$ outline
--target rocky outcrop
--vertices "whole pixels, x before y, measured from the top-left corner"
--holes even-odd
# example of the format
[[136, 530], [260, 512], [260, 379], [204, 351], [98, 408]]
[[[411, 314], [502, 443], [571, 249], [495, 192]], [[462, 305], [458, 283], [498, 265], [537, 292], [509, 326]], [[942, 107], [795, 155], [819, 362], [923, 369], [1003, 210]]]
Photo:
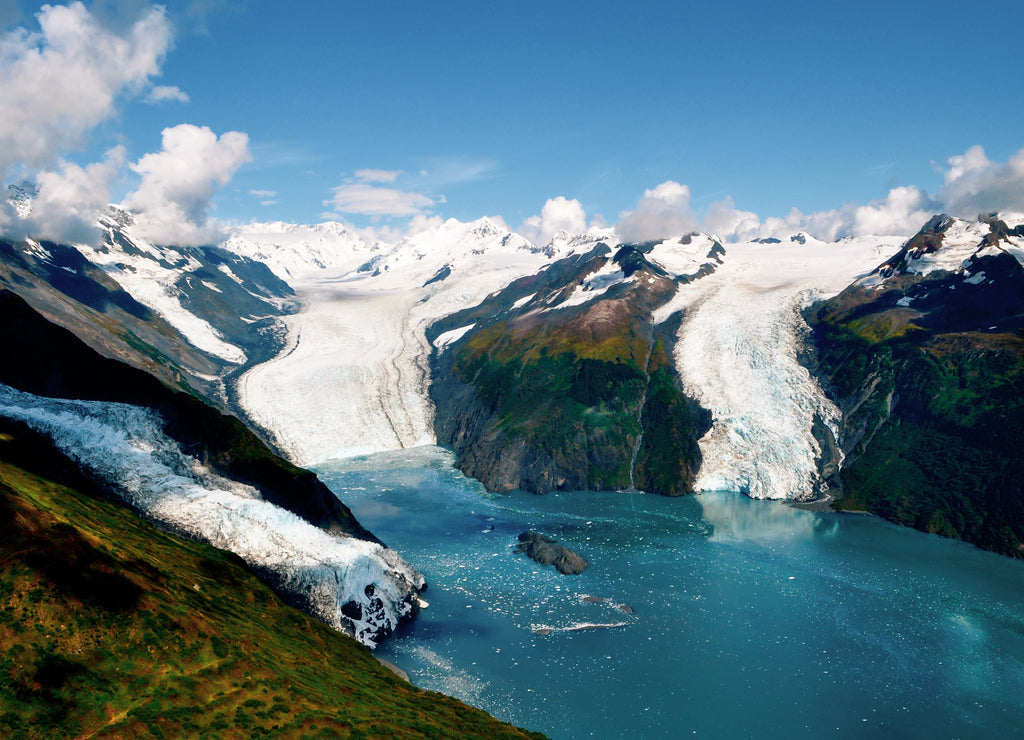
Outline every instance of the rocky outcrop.
[[837, 507], [869, 510], [895, 522], [970, 542], [1005, 554], [1024, 558], [1024, 355], [1024, 270], [1015, 255], [1022, 245], [1007, 240], [1019, 236], [996, 218], [980, 226], [938, 216], [875, 272], [807, 312], [818, 354], [812, 367], [844, 415], [839, 443], [846, 458], [838, 488]]
[[521, 533], [518, 537], [518, 544], [515, 553], [525, 553], [529, 558], [542, 565], [552, 565], [561, 573], [569, 575], [578, 575], [589, 566], [589, 562], [575, 552], [555, 540], [536, 532], [529, 531]]

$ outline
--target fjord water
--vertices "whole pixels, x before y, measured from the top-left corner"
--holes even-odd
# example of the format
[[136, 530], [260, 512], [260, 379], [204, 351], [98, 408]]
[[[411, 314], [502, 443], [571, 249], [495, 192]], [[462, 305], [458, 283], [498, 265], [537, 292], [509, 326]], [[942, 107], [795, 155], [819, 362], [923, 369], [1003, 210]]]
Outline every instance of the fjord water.
[[[317, 471], [362, 522], [426, 574], [430, 607], [376, 652], [405, 669], [418, 686], [451, 694], [510, 722], [557, 738], [797, 737], [1006, 737], [1024, 727], [1024, 563], [860, 515], [808, 512], [779, 502], [753, 501], [734, 493], [710, 493], [675, 499], [637, 493], [491, 494], [452, 468], [450, 455], [434, 447], [326, 463]], [[517, 533], [528, 529], [542, 531], [582, 554], [592, 565], [580, 576], [565, 576], [513, 553]]]

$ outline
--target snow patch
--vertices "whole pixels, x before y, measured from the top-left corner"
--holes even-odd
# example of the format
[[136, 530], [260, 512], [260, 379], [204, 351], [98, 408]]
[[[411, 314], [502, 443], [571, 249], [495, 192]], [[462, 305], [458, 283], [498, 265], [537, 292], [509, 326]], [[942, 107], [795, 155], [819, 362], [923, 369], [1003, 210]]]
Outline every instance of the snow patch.
[[519, 299], [512, 304], [512, 309], [518, 309], [525, 305], [533, 299], [536, 295], [536, 292], [529, 295]]
[[[300, 312], [282, 319], [287, 331], [286, 346], [276, 358], [252, 368], [238, 380], [239, 403], [258, 424], [273, 431], [284, 451], [298, 464], [311, 465], [333, 459], [434, 444], [433, 409], [429, 399], [429, 357], [433, 349], [425, 337], [427, 327], [438, 319], [476, 304], [520, 277], [533, 274], [550, 262], [550, 257], [519, 236], [485, 218], [468, 224], [450, 220], [376, 254], [373, 272], [346, 265], [290, 282], [304, 305]], [[445, 264], [451, 270], [446, 280], [425, 284]]]
[[664, 241], [656, 245], [645, 255], [648, 260], [664, 269], [670, 275], [677, 277], [695, 274], [703, 265], [709, 262], [708, 254], [715, 245], [715, 240], [704, 234], [695, 234], [688, 237]]
[[634, 277], [627, 278], [617, 264], [609, 259], [601, 268], [587, 276], [565, 299], [543, 309], [546, 312], [584, 304], [594, 300], [605, 294], [609, 289], [617, 285], [634, 281]]
[[469, 331], [477, 325], [473, 323], [468, 325], [461, 327], [442, 333], [435, 339], [433, 343], [436, 348], [444, 350], [450, 344], [457, 341]]
[[[159, 248], [134, 235], [131, 226], [123, 226], [106, 217], [99, 223], [108, 233], [108, 248], [98, 249], [82, 244], [73, 245], [83, 256], [110, 276], [132, 297], [158, 314], [199, 350], [233, 364], [241, 365], [247, 361], [246, 353], [240, 348], [230, 343], [208, 322], [187, 310], [182, 303], [176, 282], [183, 275], [202, 266], [197, 260], [180, 252]], [[129, 239], [142, 254], [131, 254], [117, 247], [118, 241], [115, 233]]]

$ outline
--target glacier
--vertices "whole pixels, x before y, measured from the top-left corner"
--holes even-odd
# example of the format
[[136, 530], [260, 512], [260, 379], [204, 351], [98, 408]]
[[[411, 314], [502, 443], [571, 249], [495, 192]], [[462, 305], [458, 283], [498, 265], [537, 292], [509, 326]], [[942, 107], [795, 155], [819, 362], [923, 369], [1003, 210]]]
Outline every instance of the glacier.
[[262, 499], [256, 488], [217, 476], [164, 434], [162, 419], [152, 410], [126, 404], [44, 398], [0, 384], [0, 415], [17, 420], [50, 438], [64, 454], [108, 484], [127, 502], [146, 517], [184, 535], [234, 553], [287, 594], [306, 604], [320, 620], [372, 647], [424, 604], [418, 593], [425, 588], [424, 577], [394, 551], [374, 542], [327, 533], [297, 516]]
[[[302, 304], [301, 311], [281, 319], [287, 331], [286, 347], [274, 358], [247, 370], [235, 383], [240, 405], [252, 420], [275, 435], [278, 447], [295, 463], [306, 466], [340, 458], [434, 444], [433, 409], [429, 399], [429, 360], [432, 347], [426, 338], [427, 327], [440, 318], [476, 304], [518, 278], [534, 274], [554, 259], [593, 247], [604, 233], [573, 239], [563, 236], [542, 249], [487, 218], [468, 223], [451, 220], [405, 239], [389, 249], [377, 248], [357, 252], [358, 257], [325, 259], [320, 239], [305, 239], [306, 253], [292, 234], [274, 269], [287, 276]], [[270, 247], [255, 247], [240, 237], [223, 245], [241, 254], [256, 255]], [[352, 249], [347, 236], [338, 249]]]
[[[273, 359], [248, 369], [235, 383], [240, 404], [250, 418], [275, 435], [280, 449], [299, 465], [310, 465], [377, 452], [436, 444], [429, 391], [429, 354], [448, 345], [468, 326], [438, 337], [432, 347], [425, 337], [427, 326], [568, 255], [584, 253], [600, 241], [617, 246], [615, 234], [603, 231], [573, 237], [562, 233], [542, 249], [486, 218], [468, 224], [450, 220], [391, 246], [357, 246], [350, 232], [324, 228], [303, 232], [281, 226], [250, 227], [223, 246], [253, 258], [268, 258], [276, 273], [288, 278], [303, 306], [299, 312], [280, 319], [287, 328], [287, 346]], [[809, 499], [824, 492], [818, 464], [821, 451], [812, 431], [816, 420], [837, 433], [840, 413], [797, 358], [807, 330], [799, 311], [814, 300], [830, 296], [871, 271], [903, 244], [903, 237], [860, 237], [826, 244], [804, 233], [776, 243], [750, 242], [723, 244], [712, 235], [693, 234], [653, 245], [647, 256], [678, 280], [677, 294], [653, 315], [657, 324], [683, 311], [674, 358], [686, 390], [712, 413], [713, 427], [699, 442], [704, 459], [696, 484], [697, 489], [738, 491], [755, 498]], [[566, 305], [593, 299], [623, 276], [611, 261], [566, 301]], [[275, 252], [272, 241], [280, 235], [281, 249]]]
[[803, 234], [779, 245], [754, 242], [726, 244], [722, 264], [711, 274], [678, 288], [677, 294], [654, 314], [657, 322], [683, 312], [674, 355], [686, 391], [712, 412], [712, 427], [698, 442], [704, 458], [695, 483], [696, 490], [741, 492], [753, 498], [784, 499], [812, 499], [825, 492], [817, 467], [822, 452], [811, 430], [816, 418], [837, 436], [840, 413], [797, 357], [808, 329], [799, 311], [815, 300], [836, 294], [853, 280], [869, 272], [903, 243], [902, 237], [852, 238], [829, 244]]

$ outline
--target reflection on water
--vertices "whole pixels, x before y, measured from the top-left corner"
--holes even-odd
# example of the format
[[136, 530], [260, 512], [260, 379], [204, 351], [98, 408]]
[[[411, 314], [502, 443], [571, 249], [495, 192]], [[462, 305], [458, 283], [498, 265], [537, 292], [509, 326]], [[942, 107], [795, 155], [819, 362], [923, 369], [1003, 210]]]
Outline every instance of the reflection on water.
[[785, 502], [766, 500], [756, 500], [731, 492], [716, 491], [700, 493], [694, 497], [701, 507], [703, 519], [712, 527], [711, 539], [720, 542], [730, 542], [780, 540], [835, 535], [839, 526], [839, 521], [836, 517], [826, 518], [818, 513], [797, 508]]
[[[1014, 736], [1024, 724], [1024, 564], [865, 516], [813, 512], [724, 492], [674, 499], [635, 493], [490, 494], [452, 468], [450, 454], [433, 447], [326, 465], [319, 472], [368, 528], [408, 558], [428, 578], [430, 608], [378, 650], [410, 673], [416, 685], [457, 696], [507, 720], [558, 739], [600, 737], [673, 738], [693, 734], [717, 737]], [[539, 529], [583, 555], [592, 565], [580, 576], [565, 576], [513, 553], [518, 532]], [[593, 624], [618, 625], [613, 629], [578, 629]]]

